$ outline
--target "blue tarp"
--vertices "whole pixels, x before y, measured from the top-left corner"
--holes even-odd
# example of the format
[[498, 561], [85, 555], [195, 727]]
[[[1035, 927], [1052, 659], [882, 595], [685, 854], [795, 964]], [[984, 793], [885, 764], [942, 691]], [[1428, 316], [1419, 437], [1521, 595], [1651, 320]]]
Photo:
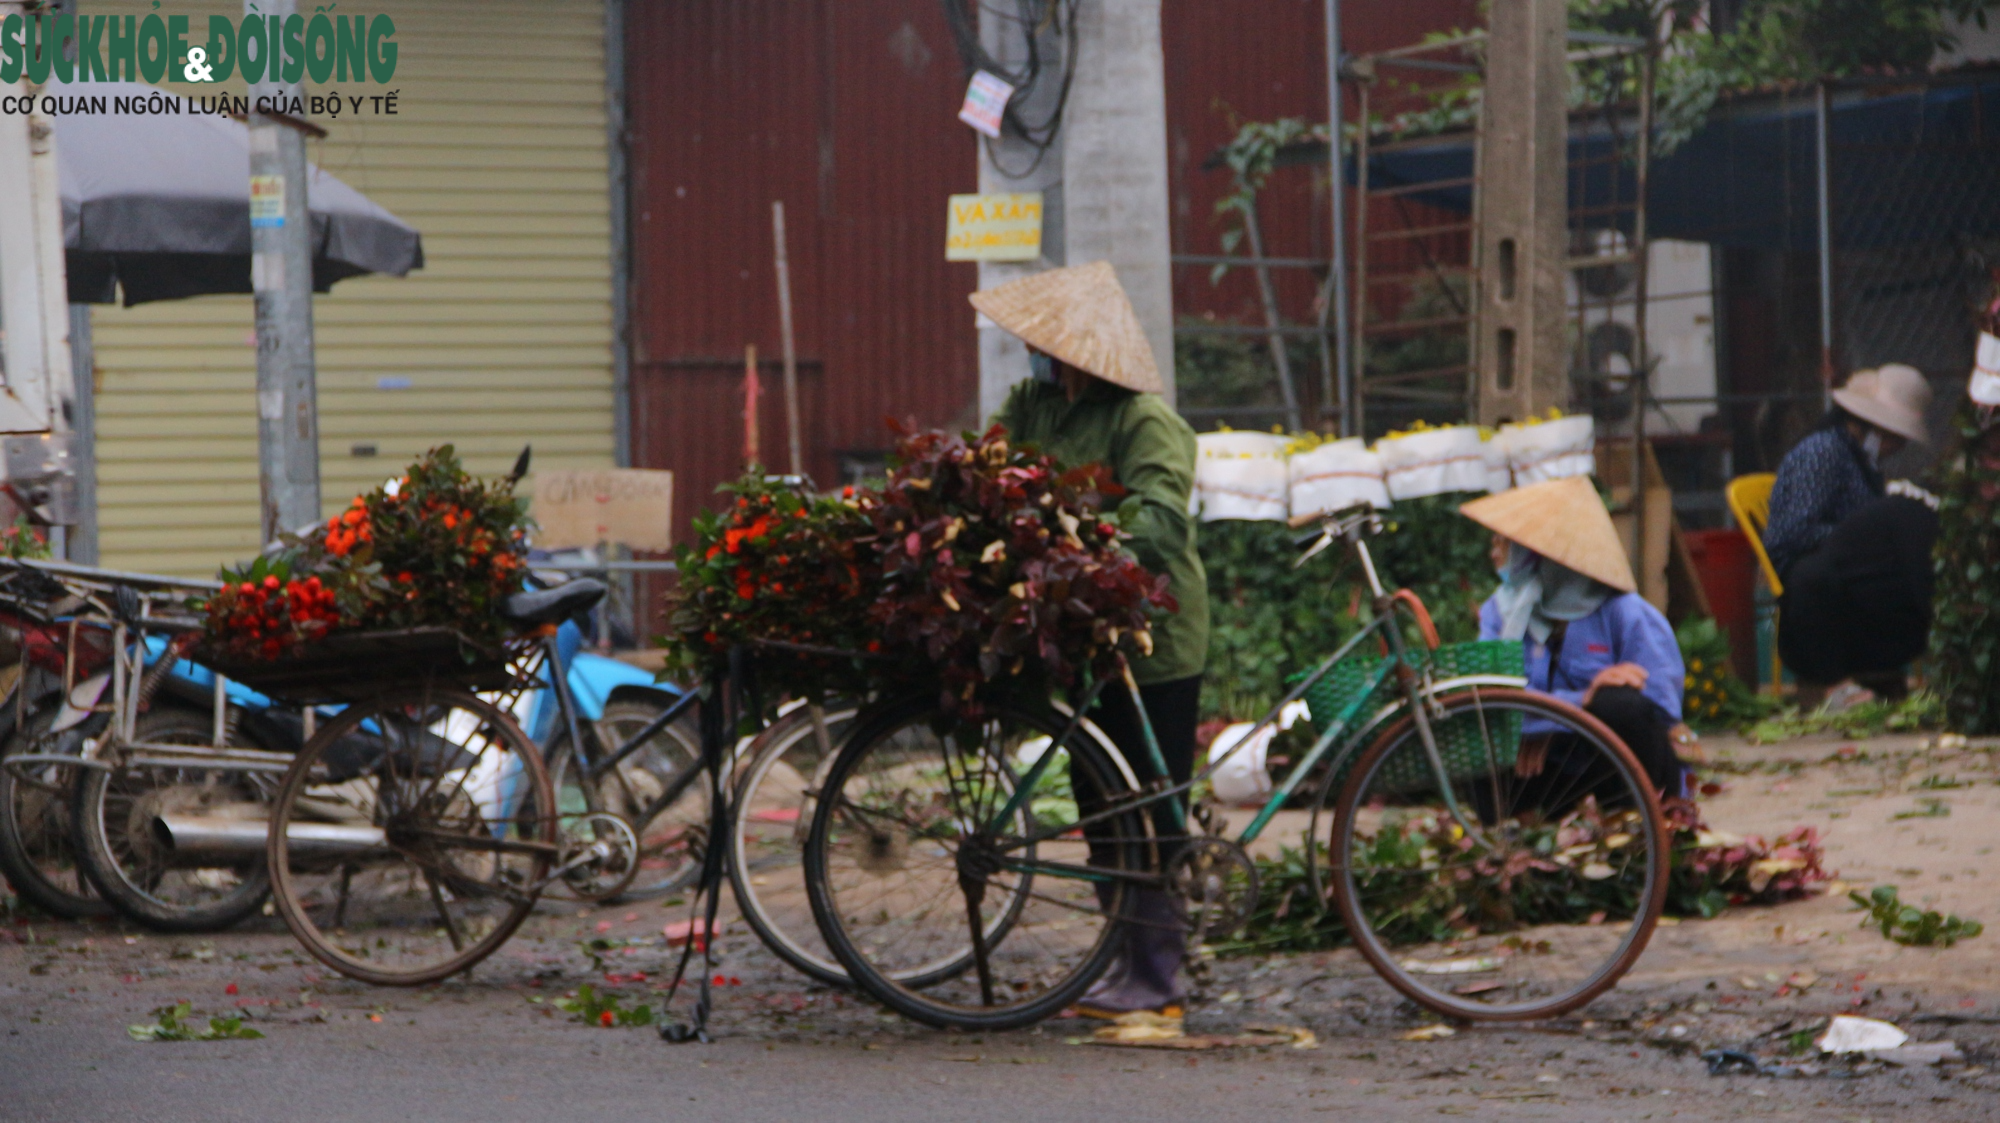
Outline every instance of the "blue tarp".
[[[1971, 237], [2000, 236], [2000, 74], [1884, 94], [1855, 91], [1835, 95], [1830, 116], [1834, 245], [1845, 251], [1949, 243]], [[1765, 96], [1728, 105], [1670, 155], [1655, 159], [1648, 209], [1650, 236], [1734, 246], [1812, 252], [1816, 244], [1815, 99], [1808, 91], [1788, 97]], [[1472, 140], [1459, 134], [1378, 153], [1370, 157], [1371, 186], [1409, 185], [1469, 178], [1473, 170]], [[1585, 166], [1613, 151], [1608, 129], [1600, 126], [1575, 135], [1570, 144], [1572, 208], [1600, 207], [1632, 198], [1634, 186], [1630, 164]], [[1413, 193], [1412, 198], [1461, 213], [1471, 210], [1471, 188], [1458, 186]], [[1323, 144], [1316, 153], [1297, 155], [1317, 163], [1326, 159]], [[1350, 182], [1356, 181], [1354, 160], [1346, 168]]]

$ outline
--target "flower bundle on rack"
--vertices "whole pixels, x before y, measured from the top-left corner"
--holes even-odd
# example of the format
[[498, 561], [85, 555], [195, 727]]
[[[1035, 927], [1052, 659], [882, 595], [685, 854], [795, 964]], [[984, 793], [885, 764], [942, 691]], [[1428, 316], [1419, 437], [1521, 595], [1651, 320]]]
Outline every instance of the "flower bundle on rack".
[[888, 483], [871, 512], [885, 582], [871, 613], [887, 643], [935, 669], [949, 707], [973, 702], [981, 685], [1026, 674], [1068, 684], [1087, 666], [1103, 674], [1118, 651], [1144, 655], [1151, 652], [1150, 612], [1176, 609], [1164, 575], [1153, 576], [1119, 548], [1117, 524], [1100, 509], [1124, 492], [1097, 464], [1065, 470], [1030, 446], [1010, 446], [1004, 428], [995, 426], [982, 435], [951, 436], [938, 431], [911, 435], [899, 446]]
[[[694, 542], [678, 551], [679, 589], [671, 603], [670, 670], [691, 675], [705, 673], [737, 642], [766, 641], [860, 652], [880, 650], [867, 614], [880, 585], [868, 513], [874, 494], [848, 487], [840, 498], [810, 496], [790, 484], [754, 471], [722, 490], [734, 498], [728, 507], [696, 516]], [[768, 646], [757, 654], [765, 676], [789, 692], [810, 697], [850, 694], [866, 688], [867, 673], [855, 659]]]
[[883, 490], [846, 488], [839, 498], [812, 498], [754, 472], [728, 488], [733, 506], [697, 519], [695, 542], [679, 551], [680, 587], [673, 601], [668, 667], [688, 671], [709, 670], [734, 642], [765, 641], [849, 651], [872, 658], [849, 659], [764, 645], [757, 658], [768, 684], [794, 694], [855, 693], [927, 683], [941, 687], [949, 707], [976, 714], [982, 685], [1023, 676], [1069, 684], [1087, 666], [1108, 673], [1113, 654], [1151, 651], [1150, 614], [1174, 608], [1165, 577], [1150, 574], [1119, 548], [1115, 518], [1100, 508], [1123, 492], [1096, 466], [1065, 470], [1031, 448], [1011, 446], [998, 426], [982, 435], [910, 434], [901, 442]]
[[521, 588], [526, 546], [526, 503], [513, 495], [513, 480], [483, 481], [466, 473], [449, 444], [430, 451], [401, 476], [362, 496], [311, 534], [282, 536], [283, 546], [239, 569], [222, 571], [223, 587], [206, 602], [208, 642], [239, 657], [273, 660], [337, 631], [447, 626], [477, 641], [497, 642], [506, 632], [497, 610], [502, 599]]

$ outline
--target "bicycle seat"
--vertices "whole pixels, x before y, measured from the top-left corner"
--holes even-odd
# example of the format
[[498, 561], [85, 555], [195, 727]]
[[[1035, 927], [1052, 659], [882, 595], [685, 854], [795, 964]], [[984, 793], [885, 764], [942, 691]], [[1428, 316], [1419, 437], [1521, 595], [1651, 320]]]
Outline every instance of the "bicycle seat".
[[513, 624], [529, 627], [560, 622], [585, 613], [598, 604], [608, 594], [608, 586], [594, 579], [579, 578], [548, 589], [528, 590], [511, 595], [501, 604], [500, 615]]

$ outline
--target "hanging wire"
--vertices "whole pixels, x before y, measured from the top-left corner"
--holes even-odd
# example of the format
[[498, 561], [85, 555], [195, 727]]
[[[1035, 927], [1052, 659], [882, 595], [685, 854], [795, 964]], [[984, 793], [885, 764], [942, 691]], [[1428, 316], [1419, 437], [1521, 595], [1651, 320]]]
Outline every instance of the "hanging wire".
[[[976, 3], [969, 7], [964, 0], [942, 0], [945, 18], [968, 78], [981, 69], [1009, 83], [1015, 90], [1002, 114], [1002, 133], [1027, 145], [1035, 154], [1025, 168], [1014, 169], [1007, 167], [993, 138], [982, 138], [990, 163], [1007, 178], [1022, 179], [1038, 169], [1058, 137], [1076, 66], [1076, 19], [1079, 0], [1015, 0], [1012, 13], [992, 4]], [[975, 8], [1014, 26], [1009, 32], [1024, 39], [1025, 59], [1018, 71], [1008, 67], [986, 50], [979, 37]], [[1046, 81], [1059, 81], [1053, 106], [1040, 121], [1025, 120], [1020, 109]], [[1059, 44], [1059, 70], [1052, 71], [1044, 57], [1043, 36], [1052, 36]]]

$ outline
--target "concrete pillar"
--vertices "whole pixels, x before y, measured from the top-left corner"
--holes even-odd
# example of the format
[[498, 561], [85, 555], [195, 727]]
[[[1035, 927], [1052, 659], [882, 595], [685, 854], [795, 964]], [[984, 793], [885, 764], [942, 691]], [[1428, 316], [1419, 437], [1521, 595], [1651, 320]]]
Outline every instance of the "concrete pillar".
[[[253, 201], [252, 268], [257, 346], [257, 388], [262, 536], [265, 542], [319, 521], [321, 514], [314, 341], [311, 238], [308, 208], [307, 162], [303, 134], [291, 123], [253, 112], [249, 119], [250, 171], [253, 185], [269, 185], [282, 197], [275, 214], [259, 214]], [[267, 69], [265, 80], [251, 85], [250, 97], [288, 101], [303, 95], [300, 85], [274, 80]], [[295, 0], [245, 0], [245, 13], [280, 18], [295, 14]]]
[[1567, 248], [1566, 115], [1566, 12], [1564, 0], [1510, 0], [1491, 5], [1485, 91], [1478, 147], [1477, 214], [1479, 277], [1476, 323], [1477, 420], [1487, 425], [1569, 405], [1564, 286]]
[[[1054, 81], [1044, 80], [1019, 107], [1022, 117], [1035, 123], [1046, 119], [1061, 93], [1062, 50], [1079, 51], [1056, 142], [1044, 152], [1011, 133], [979, 148], [981, 192], [1043, 192], [1043, 256], [1034, 263], [980, 263], [981, 289], [1046, 268], [1106, 259], [1114, 265], [1151, 343], [1171, 403], [1174, 389], [1167, 143], [1159, 0], [1079, 0], [1075, 25], [1059, 37], [1046, 30], [1040, 44], [1044, 65], [1056, 72]], [[1010, 335], [982, 321], [979, 328], [981, 417], [990, 416], [1004, 401], [1010, 386], [1029, 376], [1025, 347]], [[1005, 66], [1020, 66], [1027, 47], [1017, 20], [996, 15], [992, 5], [981, 5], [980, 28], [984, 48]]]

